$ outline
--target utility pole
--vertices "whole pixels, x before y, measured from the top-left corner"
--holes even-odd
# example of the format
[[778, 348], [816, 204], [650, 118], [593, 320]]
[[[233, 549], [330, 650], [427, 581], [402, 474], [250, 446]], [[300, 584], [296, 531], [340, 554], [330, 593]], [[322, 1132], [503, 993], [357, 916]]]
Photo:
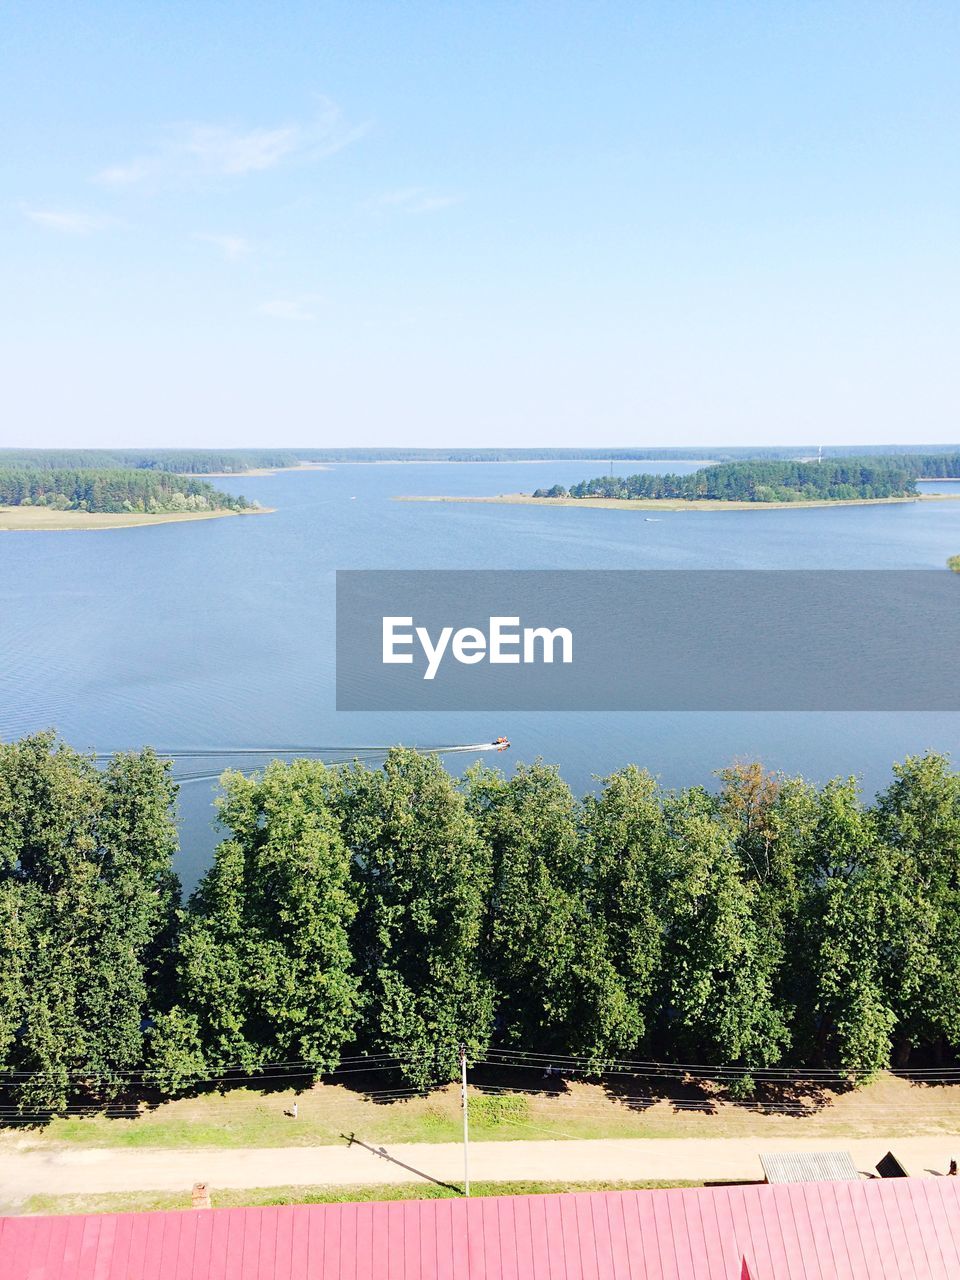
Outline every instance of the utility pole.
[[464, 1172], [464, 1189], [466, 1198], [470, 1196], [469, 1166], [468, 1157], [469, 1130], [468, 1125], [467, 1065], [466, 1046], [461, 1043], [460, 1050], [461, 1086], [463, 1117]]

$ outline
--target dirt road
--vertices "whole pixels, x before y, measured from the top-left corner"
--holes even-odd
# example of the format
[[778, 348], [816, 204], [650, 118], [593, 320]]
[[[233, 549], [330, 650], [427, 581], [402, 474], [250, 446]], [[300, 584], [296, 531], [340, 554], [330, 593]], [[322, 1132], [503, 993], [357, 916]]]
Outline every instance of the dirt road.
[[[199, 1180], [221, 1189], [293, 1185], [421, 1182], [463, 1183], [463, 1149], [457, 1144], [394, 1144], [384, 1149], [354, 1141], [351, 1145], [283, 1148], [166, 1150], [158, 1149], [73, 1149], [0, 1152], [0, 1202], [11, 1203], [35, 1193], [55, 1194], [185, 1190]], [[960, 1137], [848, 1139], [809, 1139], [757, 1138], [480, 1142], [470, 1146], [470, 1174], [477, 1181], [703, 1180], [708, 1181], [756, 1180], [762, 1177], [759, 1155], [767, 1152], [848, 1150], [860, 1171], [873, 1174], [877, 1161], [890, 1149], [914, 1176], [933, 1176], [946, 1171], [951, 1158], [960, 1158]]]

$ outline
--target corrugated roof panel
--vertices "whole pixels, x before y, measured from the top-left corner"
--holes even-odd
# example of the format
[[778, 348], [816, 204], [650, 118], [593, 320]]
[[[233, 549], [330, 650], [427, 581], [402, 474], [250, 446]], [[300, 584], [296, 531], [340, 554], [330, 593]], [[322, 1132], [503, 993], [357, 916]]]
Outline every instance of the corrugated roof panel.
[[751, 1280], [955, 1280], [960, 1270], [960, 1179], [900, 1179], [661, 1191], [297, 1207], [0, 1220], [0, 1276], [5, 1280], [322, 1280], [742, 1280], [744, 1263]]
[[535, 1246], [534, 1221], [544, 1222], [541, 1199], [520, 1195], [513, 1207], [515, 1263], [517, 1274], [522, 1280], [539, 1280], [547, 1275], [540, 1261], [540, 1252]]
[[756, 1269], [756, 1254], [753, 1244], [748, 1206], [743, 1194], [744, 1188], [740, 1186], [732, 1186], [724, 1189], [726, 1201], [726, 1214], [720, 1219], [719, 1228], [722, 1234], [729, 1232], [737, 1242], [739, 1254], [747, 1259], [752, 1279], [756, 1280], [758, 1273]]
[[931, 1266], [942, 1269], [942, 1254], [937, 1244], [935, 1236], [932, 1240], [926, 1239], [919, 1223], [916, 1207], [909, 1192], [896, 1198], [896, 1205], [900, 1213], [907, 1245], [907, 1255], [911, 1262], [913, 1270], [908, 1274], [915, 1275], [920, 1280], [932, 1273]]
[[664, 1275], [670, 1280], [683, 1280], [690, 1270], [690, 1245], [687, 1237], [684, 1208], [685, 1198], [667, 1190], [662, 1196], [662, 1211], [658, 1218], [661, 1236], [661, 1258]]
[[[199, 1274], [209, 1275], [210, 1280], [221, 1280], [221, 1275], [217, 1270], [218, 1260], [222, 1261], [222, 1242], [226, 1237], [224, 1226], [219, 1220], [219, 1215], [198, 1212], [192, 1215], [195, 1222], [189, 1254], [184, 1255], [182, 1274], [177, 1280], [191, 1280], [192, 1275]], [[118, 1273], [117, 1280], [125, 1280], [129, 1275], [129, 1269]], [[131, 1255], [132, 1236], [126, 1240], [127, 1255]]]
[[830, 1207], [828, 1215], [837, 1253], [842, 1259], [841, 1275], [852, 1280], [863, 1273], [866, 1261], [860, 1242], [857, 1213], [852, 1203], [841, 1194], [844, 1188], [849, 1186], [849, 1182], [820, 1184], [821, 1194], [830, 1198]]
[[792, 1152], [761, 1155], [760, 1160], [767, 1183], [777, 1183], [825, 1181], [862, 1180], [848, 1151], [831, 1152]]
[[711, 1276], [725, 1275], [739, 1260], [731, 1233], [723, 1230], [721, 1226], [721, 1219], [726, 1210], [726, 1204], [721, 1199], [721, 1193], [717, 1190], [712, 1196], [696, 1198], [696, 1204], [703, 1230], [704, 1248], [700, 1261], [703, 1265], [704, 1274]]
[[632, 1258], [639, 1254], [638, 1260], [641, 1264], [637, 1269], [638, 1274], [645, 1280], [664, 1280], [665, 1275], [662, 1264], [662, 1249], [657, 1209], [660, 1199], [655, 1195], [644, 1195], [638, 1192], [633, 1192], [638, 1213], [639, 1231], [630, 1240], [629, 1247]]
[[[837, 1216], [852, 1273], [856, 1276], [864, 1265], [870, 1268], [872, 1259], [876, 1261], [876, 1250], [871, 1248], [869, 1237], [869, 1224], [866, 1218], [861, 1219], [858, 1209], [860, 1201], [851, 1194], [852, 1183], [847, 1181], [828, 1184], [833, 1198], [832, 1205]], [[868, 1233], [865, 1237], [864, 1227]]]
[[591, 1195], [585, 1195], [584, 1199], [586, 1210], [590, 1218], [595, 1251], [596, 1275], [602, 1277], [613, 1273], [614, 1260], [613, 1243], [613, 1225], [611, 1221], [612, 1205], [607, 1201], [598, 1199]]
[[633, 1280], [643, 1274], [634, 1242], [640, 1239], [640, 1231], [637, 1193], [624, 1192], [619, 1194], [612, 1203], [609, 1215], [614, 1246], [613, 1250], [614, 1264], [613, 1274], [617, 1276], [626, 1276]]

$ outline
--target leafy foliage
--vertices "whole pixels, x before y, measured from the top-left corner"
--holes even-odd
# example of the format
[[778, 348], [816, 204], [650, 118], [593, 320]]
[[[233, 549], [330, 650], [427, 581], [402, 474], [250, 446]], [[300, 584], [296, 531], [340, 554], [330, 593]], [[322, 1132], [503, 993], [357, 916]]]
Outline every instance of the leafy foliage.
[[389, 1053], [402, 1061], [405, 1078], [422, 1087], [457, 1077], [459, 1044], [464, 1043], [472, 1057], [482, 1056], [489, 1042], [493, 1018], [493, 988], [481, 970], [479, 955], [480, 932], [490, 876], [488, 852], [463, 800], [438, 760], [397, 748], [389, 754], [383, 769], [374, 773], [357, 764], [344, 775], [339, 792], [345, 838], [353, 854], [358, 911], [353, 930], [353, 945], [365, 1003], [365, 1021], [360, 1040], [366, 1050]]
[[235, 772], [225, 775], [221, 819], [233, 835], [218, 846], [213, 864], [184, 912], [179, 942], [175, 1006], [157, 1022], [152, 1063], [157, 1078], [168, 1089], [179, 1089], [199, 1076], [239, 1069], [252, 1073], [271, 1063], [297, 1061], [316, 1071], [332, 1070], [338, 1064], [342, 1045], [353, 1037], [358, 1013], [358, 982], [353, 973], [348, 931], [355, 911], [349, 887], [350, 859], [329, 799], [329, 775], [321, 763], [302, 760], [288, 766], [274, 761], [259, 779], [249, 779]]
[[637, 1042], [641, 1025], [610, 955], [604, 919], [590, 913], [584, 889], [584, 867], [580, 846], [577, 805], [555, 769], [537, 763], [531, 767], [519, 766], [513, 779], [489, 770], [475, 770], [468, 783], [469, 806], [492, 853], [493, 873], [485, 933], [485, 969], [497, 991], [498, 1015], [507, 1043], [541, 1046], [549, 1051], [578, 1053], [598, 1063]]
[[41, 1109], [62, 1109], [81, 1086], [100, 1098], [111, 1099], [144, 1060], [144, 1023], [163, 987], [178, 887], [170, 867], [177, 836], [170, 809], [176, 792], [167, 766], [150, 751], [115, 757], [103, 774], [89, 761], [45, 734], [0, 746], [0, 936], [3, 946], [0, 986], [0, 1067], [18, 1074], [12, 1093], [18, 1103]]
[[[626, 477], [608, 476], [586, 480], [569, 488], [570, 498], [600, 497], [618, 499], [724, 500], [754, 502], [797, 502], [829, 499], [833, 500], [870, 499], [916, 495], [917, 478], [960, 477], [960, 453], [902, 454], [883, 456], [825, 458], [821, 461], [781, 460], [769, 457], [711, 465], [686, 475], [642, 473]], [[559, 497], [568, 492], [557, 484], [549, 489], [537, 489], [533, 497]]]
[[249, 509], [253, 505], [244, 498], [224, 493], [204, 481], [152, 470], [35, 470], [12, 468], [0, 471], [0, 505], [19, 506], [32, 505], [89, 512], [123, 512], [154, 513]]
[[316, 761], [274, 762], [259, 776], [224, 775], [220, 818], [225, 833], [206, 876], [182, 911], [172, 871], [174, 787], [165, 764], [150, 751], [116, 757], [102, 770], [47, 734], [0, 746], [0, 1063], [10, 1099], [27, 1112], [63, 1110], [75, 1098], [109, 1101], [143, 1073], [165, 1094], [283, 1061], [317, 1074], [334, 1069], [346, 1052], [390, 1054], [406, 1082], [423, 1089], [456, 1078], [461, 1043], [473, 1061], [498, 1046], [582, 1059], [596, 1071], [620, 1056], [739, 1066], [739, 1095], [749, 1096], [761, 1069], [780, 1063], [839, 1069], [855, 1080], [919, 1054], [935, 1062], [960, 1050], [960, 777], [941, 754], [912, 757], [895, 766], [891, 784], [868, 806], [851, 778], [816, 787], [745, 762], [720, 771], [718, 787], [664, 792], [648, 773], [631, 765], [600, 781], [594, 794], [578, 802], [555, 769], [538, 762], [505, 775], [479, 767], [455, 784], [436, 759], [395, 748], [382, 769], [328, 770]]

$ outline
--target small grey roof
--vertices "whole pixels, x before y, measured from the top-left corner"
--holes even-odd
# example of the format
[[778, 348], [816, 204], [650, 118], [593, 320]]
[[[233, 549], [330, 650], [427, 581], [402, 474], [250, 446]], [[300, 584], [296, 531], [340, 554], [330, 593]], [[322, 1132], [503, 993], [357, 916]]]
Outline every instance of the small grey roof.
[[860, 1181], [860, 1176], [848, 1151], [831, 1152], [791, 1152], [762, 1155], [760, 1159], [766, 1181], [772, 1184], [825, 1181]]

